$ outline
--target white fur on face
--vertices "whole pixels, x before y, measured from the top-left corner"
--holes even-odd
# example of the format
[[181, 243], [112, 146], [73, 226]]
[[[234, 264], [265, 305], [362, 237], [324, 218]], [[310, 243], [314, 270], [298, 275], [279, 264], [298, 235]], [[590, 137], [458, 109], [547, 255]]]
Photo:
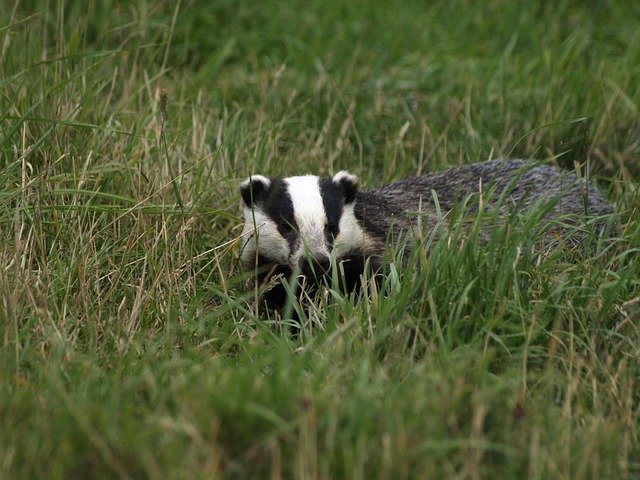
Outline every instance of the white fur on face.
[[325, 235], [325, 227], [327, 220], [319, 185], [319, 177], [312, 175], [301, 176], [286, 178], [287, 189], [293, 203], [294, 217], [299, 230], [300, 242], [296, 250], [290, 257], [290, 263], [294, 268], [299, 260], [305, 253], [307, 247], [312, 255], [319, 254], [329, 256]]
[[301, 230], [305, 225], [321, 224], [324, 226], [326, 219], [323, 202], [319, 186], [319, 177], [312, 175], [292, 177], [286, 179], [287, 189], [293, 203], [295, 220]]
[[361, 227], [354, 213], [354, 204], [344, 206], [341, 218], [339, 224], [339, 232], [334, 241], [334, 252], [337, 259], [344, 257], [349, 251], [365, 249], [368, 245], [372, 245], [374, 241]]
[[288, 257], [289, 247], [287, 242], [280, 234], [274, 222], [262, 211], [258, 208], [252, 209], [245, 207], [244, 212], [245, 223], [241, 237], [243, 240], [243, 245], [241, 255], [241, 259], [248, 265], [255, 261], [255, 256], [257, 252], [270, 260], [282, 265], [288, 264]]

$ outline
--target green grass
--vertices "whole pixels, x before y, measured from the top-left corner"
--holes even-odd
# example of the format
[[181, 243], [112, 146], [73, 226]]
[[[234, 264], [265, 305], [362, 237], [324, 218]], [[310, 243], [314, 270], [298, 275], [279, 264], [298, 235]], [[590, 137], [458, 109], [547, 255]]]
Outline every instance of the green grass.
[[[640, 475], [640, 211], [640, 54], [640, 3], [631, 1], [489, 2], [282, 1], [82, 2], [12, 0], [0, 8], [0, 478], [436, 478], [631, 479]], [[393, 270], [379, 290], [372, 285], [359, 300], [328, 291], [314, 303], [300, 335], [294, 339], [280, 320], [255, 316], [255, 296], [237, 262], [235, 240], [241, 229], [238, 183], [253, 171], [271, 175], [352, 170], [367, 187], [419, 173], [504, 156], [541, 159], [593, 178], [616, 206], [619, 229], [611, 243], [595, 239], [583, 250], [540, 252], [526, 218], [493, 232], [488, 243], [456, 236], [416, 252], [410, 268]]]

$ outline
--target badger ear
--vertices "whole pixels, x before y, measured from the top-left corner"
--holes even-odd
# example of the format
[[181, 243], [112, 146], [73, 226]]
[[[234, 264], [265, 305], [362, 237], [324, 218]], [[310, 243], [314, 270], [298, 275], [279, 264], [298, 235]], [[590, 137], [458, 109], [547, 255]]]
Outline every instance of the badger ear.
[[343, 196], [345, 204], [350, 204], [355, 200], [358, 190], [358, 178], [354, 175], [346, 171], [341, 171], [333, 176], [332, 181], [337, 185], [341, 192]]
[[240, 184], [240, 192], [244, 203], [247, 207], [251, 207], [255, 204], [260, 202], [264, 199], [271, 184], [271, 180], [261, 175], [253, 175]]

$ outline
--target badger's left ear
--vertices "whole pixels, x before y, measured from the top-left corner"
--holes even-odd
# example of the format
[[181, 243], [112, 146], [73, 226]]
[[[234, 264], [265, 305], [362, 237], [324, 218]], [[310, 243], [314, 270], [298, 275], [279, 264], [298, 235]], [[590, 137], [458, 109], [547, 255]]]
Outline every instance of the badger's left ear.
[[271, 180], [261, 175], [253, 175], [243, 182], [240, 187], [240, 192], [245, 205], [250, 208], [264, 200], [271, 185]]
[[346, 171], [341, 171], [333, 176], [332, 181], [337, 185], [341, 192], [343, 196], [345, 204], [350, 204], [355, 200], [358, 190], [358, 178], [354, 175]]

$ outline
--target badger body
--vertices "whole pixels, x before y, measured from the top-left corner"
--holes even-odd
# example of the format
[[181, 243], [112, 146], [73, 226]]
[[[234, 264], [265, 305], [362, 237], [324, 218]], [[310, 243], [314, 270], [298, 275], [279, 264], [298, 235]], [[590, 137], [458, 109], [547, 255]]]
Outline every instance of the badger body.
[[[446, 214], [462, 199], [480, 194], [484, 205], [503, 208], [511, 206], [526, 210], [536, 202], [549, 200], [553, 205], [546, 219], [558, 216], [599, 216], [612, 213], [612, 207], [594, 186], [577, 178], [574, 174], [551, 167], [521, 160], [494, 160], [407, 179], [377, 188], [359, 191], [356, 176], [342, 170], [330, 179], [309, 175], [278, 179], [255, 175], [243, 182], [240, 189], [244, 205], [244, 225], [241, 258], [246, 267], [256, 269], [258, 283], [266, 283], [275, 275], [289, 278], [293, 275], [309, 280], [319, 280], [332, 270], [332, 262], [341, 262], [342, 284], [348, 290], [356, 288], [367, 261], [374, 270], [381, 266], [389, 237], [421, 226], [427, 229], [447, 220]], [[281, 308], [286, 300], [286, 292], [280, 284], [267, 291], [264, 300], [269, 308]], [[434, 193], [444, 218], [438, 218]]]

